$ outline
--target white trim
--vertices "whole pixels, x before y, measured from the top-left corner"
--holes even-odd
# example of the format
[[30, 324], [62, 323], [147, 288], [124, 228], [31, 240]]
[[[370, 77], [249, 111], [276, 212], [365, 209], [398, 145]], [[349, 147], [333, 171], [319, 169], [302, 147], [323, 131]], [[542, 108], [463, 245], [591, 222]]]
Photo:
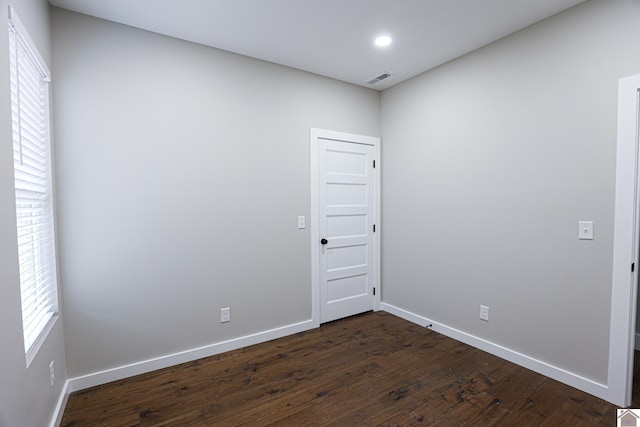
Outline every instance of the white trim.
[[376, 163], [374, 174], [375, 195], [374, 210], [376, 229], [374, 235], [375, 255], [374, 286], [376, 290], [373, 309], [380, 310], [381, 298], [381, 234], [380, 229], [381, 223], [380, 150], [380, 138], [314, 128], [310, 128], [310, 193], [311, 197], [310, 212], [310, 220], [311, 228], [310, 232], [311, 246], [312, 321], [316, 327], [320, 325], [320, 287], [319, 248], [318, 244], [320, 240], [319, 229], [319, 219], [317, 214], [319, 210], [318, 177], [318, 138], [370, 145], [374, 146], [374, 156]]
[[[640, 199], [638, 195], [638, 104], [640, 88], [640, 75], [622, 78], [619, 82], [618, 105], [618, 124], [615, 203], [612, 286], [608, 382], [610, 395], [606, 400], [627, 408], [631, 403], [631, 397], [636, 308], [638, 255], [637, 251], [638, 209], [637, 204]], [[630, 265], [636, 262], [636, 271], [632, 274]]]
[[69, 379], [64, 384], [50, 423], [50, 427], [56, 427], [60, 426], [66, 405], [70, 394], [69, 387]]
[[381, 296], [382, 292], [381, 279], [381, 232], [382, 225], [381, 216], [381, 146], [381, 139], [377, 139], [377, 142], [374, 146], [374, 156], [376, 160], [376, 165], [374, 173], [375, 197], [374, 207], [375, 219], [377, 228], [374, 234], [375, 252], [375, 269], [374, 273], [375, 275], [374, 286], [376, 287], [377, 291], [374, 297], [374, 310], [377, 311], [381, 310]]
[[36, 65], [44, 76], [45, 81], [50, 81], [51, 77], [51, 73], [47, 65], [30, 36], [28, 31], [19, 18], [13, 6], [9, 5], [8, 8], [8, 21], [10, 26], [14, 28], [17, 33], [17, 35], [24, 43], [25, 47], [33, 57], [37, 59], [35, 66]]
[[312, 304], [312, 321], [317, 328], [320, 324], [320, 289], [319, 278], [320, 274], [319, 265], [319, 248], [317, 244], [320, 238], [319, 233], [319, 224], [317, 216], [319, 209], [318, 175], [319, 171], [318, 156], [318, 139], [321, 131], [311, 128], [310, 131], [310, 232], [311, 257], [311, 282]]
[[68, 394], [76, 391], [149, 372], [207, 357], [279, 338], [312, 329], [316, 326], [311, 320], [301, 322], [249, 335], [185, 351], [130, 364], [77, 377], [68, 380]]
[[59, 319], [59, 315], [56, 313], [52, 313], [47, 321], [45, 326], [40, 333], [37, 338], [26, 352], [25, 355], [26, 367], [29, 368], [31, 364], [37, 355], [41, 347], [49, 336], [49, 334]]
[[[59, 426], [70, 394], [77, 391], [160, 369], [180, 364], [279, 338], [312, 329], [318, 326], [311, 320], [290, 325], [177, 353], [69, 379], [65, 382], [49, 427]], [[424, 327], [431, 325], [430, 329], [437, 332], [522, 366], [606, 400], [608, 395], [608, 387], [549, 364], [434, 321], [387, 303], [381, 303], [380, 309], [394, 315]]]
[[531, 357], [510, 349], [437, 322], [387, 303], [382, 303], [382, 310], [424, 327], [432, 325], [429, 329], [514, 363], [571, 386], [603, 399], [607, 400], [609, 395], [607, 386]]

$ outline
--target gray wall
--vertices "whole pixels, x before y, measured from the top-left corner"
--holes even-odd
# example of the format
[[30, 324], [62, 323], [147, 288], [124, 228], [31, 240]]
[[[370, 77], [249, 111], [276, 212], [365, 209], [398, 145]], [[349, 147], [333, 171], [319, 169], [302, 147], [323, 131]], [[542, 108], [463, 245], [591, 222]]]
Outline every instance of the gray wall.
[[[640, 56], [636, 55], [640, 31], [640, 2], [632, 0], [590, 1], [382, 93], [383, 181], [383, 301], [605, 384], [607, 380], [610, 317], [618, 78], [640, 73]], [[578, 220], [594, 220], [594, 241], [578, 241]], [[491, 306], [490, 323], [479, 320], [479, 304]]]
[[[308, 128], [316, 127], [377, 136], [382, 122], [383, 149], [383, 301], [591, 379], [606, 384], [609, 335], [616, 128], [617, 82], [620, 77], [640, 73], [640, 57], [633, 54], [639, 35], [640, 2], [632, 0], [593, 0], [395, 87], [380, 94], [332, 80], [53, 8], [57, 183], [68, 368], [74, 377], [306, 320], [311, 316], [309, 233], [296, 229], [296, 215], [309, 215]], [[577, 240], [577, 221], [595, 220], [595, 241]], [[232, 323], [219, 324], [219, 308], [232, 307]], [[478, 320], [479, 304], [491, 306], [491, 322]]]
[[[51, 66], [51, 42], [48, 4], [43, 0], [0, 0], [0, 101], [0, 170], [0, 274], [0, 398], [0, 426], [12, 427], [48, 425], [66, 377], [62, 321], [58, 320], [36, 357], [27, 370], [24, 355], [16, 233], [14, 182], [9, 81], [8, 24], [8, 5], [12, 4], [47, 64]], [[55, 363], [57, 383], [50, 389], [48, 367], [52, 359]]]
[[[379, 135], [379, 93], [295, 70], [54, 8], [52, 12], [56, 118], [58, 207], [60, 212], [61, 271], [64, 287], [66, 341], [70, 376], [82, 375], [311, 319], [309, 229], [297, 230], [297, 215], [309, 215], [309, 127], [316, 127], [375, 136]], [[219, 323], [220, 307], [231, 307], [232, 322]]]

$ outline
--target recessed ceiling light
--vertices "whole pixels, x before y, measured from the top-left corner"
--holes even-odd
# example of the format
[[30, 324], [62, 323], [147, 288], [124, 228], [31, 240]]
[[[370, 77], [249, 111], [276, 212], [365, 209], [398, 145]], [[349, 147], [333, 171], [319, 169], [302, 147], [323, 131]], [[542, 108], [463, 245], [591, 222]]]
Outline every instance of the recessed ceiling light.
[[392, 38], [389, 36], [380, 36], [375, 39], [375, 44], [380, 47], [385, 47], [390, 45], [392, 41]]

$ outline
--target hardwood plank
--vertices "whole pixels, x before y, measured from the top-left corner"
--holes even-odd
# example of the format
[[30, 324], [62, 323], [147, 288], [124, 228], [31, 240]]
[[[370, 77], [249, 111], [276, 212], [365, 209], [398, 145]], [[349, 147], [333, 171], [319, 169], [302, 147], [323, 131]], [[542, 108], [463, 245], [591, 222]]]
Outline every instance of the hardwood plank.
[[[62, 426], [98, 426], [131, 427], [276, 425], [281, 426], [408, 426], [413, 425], [436, 426], [472, 425], [485, 426], [519, 425], [528, 426], [584, 426], [615, 425], [615, 406], [526, 369], [386, 313], [377, 311], [329, 323], [310, 331], [73, 393], [70, 397], [63, 416]], [[634, 405], [640, 390], [634, 387]]]
[[174, 415], [159, 422], [154, 422], [153, 418], [164, 418], [156, 413], [149, 413], [141, 414], [141, 421], [140, 426], [157, 427], [169, 427], [173, 426], [178, 427], [207, 427], [207, 424], [200, 410], [195, 410], [178, 415]]

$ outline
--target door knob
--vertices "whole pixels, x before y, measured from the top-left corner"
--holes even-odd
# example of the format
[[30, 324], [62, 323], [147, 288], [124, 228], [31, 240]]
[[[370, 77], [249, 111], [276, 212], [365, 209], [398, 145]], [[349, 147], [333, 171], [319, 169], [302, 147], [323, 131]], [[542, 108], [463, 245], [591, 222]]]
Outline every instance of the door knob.
[[328, 242], [328, 240], [324, 238], [322, 240], [321, 238], [321, 243], [322, 245], [326, 245]]

